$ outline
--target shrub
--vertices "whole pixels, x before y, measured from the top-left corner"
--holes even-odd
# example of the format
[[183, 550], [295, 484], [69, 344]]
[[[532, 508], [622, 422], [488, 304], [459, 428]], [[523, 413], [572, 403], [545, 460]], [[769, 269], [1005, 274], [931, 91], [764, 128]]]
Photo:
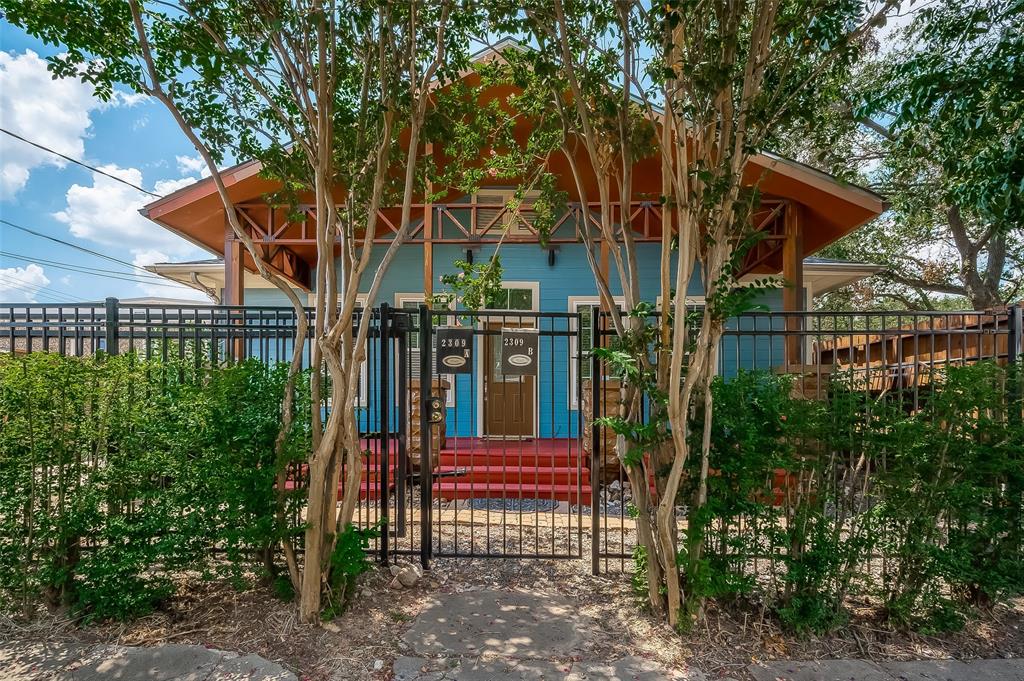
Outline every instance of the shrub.
[[[789, 628], [798, 632], [824, 632], [846, 622], [845, 604], [850, 596], [873, 597], [894, 625], [928, 631], [958, 628], [973, 608], [984, 607], [1024, 591], [1024, 432], [1017, 369], [982, 363], [937, 372], [916, 389], [873, 394], [849, 375], [834, 376], [825, 402], [794, 399], [789, 378], [767, 372], [745, 372], [715, 382], [707, 503], [688, 515], [680, 559], [690, 593], [720, 599], [753, 598], [769, 605]], [[699, 457], [691, 457], [681, 503], [687, 503], [699, 480]], [[695, 442], [699, 442], [702, 415], [696, 414]]]
[[[287, 531], [292, 509], [279, 514], [274, 475], [283, 463], [274, 457], [285, 368], [269, 368], [253, 360], [226, 367], [205, 367], [192, 361], [144, 362], [133, 355], [82, 359], [35, 353], [22, 357], [0, 356], [0, 483], [6, 492], [0, 498], [0, 593], [4, 605], [30, 609], [39, 597], [65, 604], [93, 619], [134, 617], [151, 609], [172, 592], [170, 573], [183, 570], [223, 571], [238, 580], [249, 571], [275, 573], [271, 550], [282, 533]], [[213, 561], [211, 549], [222, 551], [226, 561]]]

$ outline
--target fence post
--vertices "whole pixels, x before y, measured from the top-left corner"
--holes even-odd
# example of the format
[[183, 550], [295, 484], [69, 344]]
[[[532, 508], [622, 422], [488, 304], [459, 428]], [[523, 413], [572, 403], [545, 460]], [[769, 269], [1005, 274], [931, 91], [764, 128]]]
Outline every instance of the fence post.
[[430, 398], [432, 394], [432, 363], [431, 317], [429, 309], [425, 303], [419, 306], [419, 335], [420, 367], [419, 377], [420, 413], [420, 505], [421, 519], [420, 556], [422, 567], [428, 570], [432, 551], [432, 477], [433, 459], [431, 450], [432, 432]]
[[1024, 370], [1021, 370], [1021, 359], [1024, 355], [1024, 305], [1018, 304], [1008, 308], [1007, 312], [1008, 316], [1007, 323], [1008, 332], [1007, 343], [1007, 368], [1009, 372], [1010, 384], [1010, 399], [1014, 401], [1015, 406], [1011, 403], [1010, 416], [1019, 421], [1024, 418]]
[[1018, 304], [1009, 307], [1007, 312], [1008, 316], [1008, 364], [1013, 365], [1024, 355], [1024, 305]]
[[115, 355], [119, 354], [119, 300], [115, 297], [107, 297], [105, 300], [105, 339], [106, 353], [109, 355]]
[[[390, 336], [388, 303], [382, 302], [379, 307], [379, 321], [378, 325], [379, 343], [379, 388], [377, 397], [379, 410], [378, 423], [379, 441], [379, 450], [378, 463], [379, 467], [381, 538], [380, 543], [381, 563], [388, 565], [389, 537], [389, 486], [390, 442], [389, 427], [390, 423], [390, 359], [389, 348]], [[364, 323], [372, 323], [372, 308], [367, 308], [364, 312]]]
[[[600, 326], [601, 322], [600, 307], [591, 307], [591, 355], [589, 359], [591, 363], [591, 402], [590, 417], [591, 456], [590, 469], [591, 495], [591, 532], [592, 536], [591, 547], [592, 574], [596, 575], [600, 574], [600, 489], [603, 479], [602, 451], [603, 440], [600, 427], [596, 423], [600, 413], [600, 405], [603, 392], [600, 381], [600, 361], [594, 350], [600, 346], [601, 340]], [[582, 404], [582, 394], [579, 400]]]

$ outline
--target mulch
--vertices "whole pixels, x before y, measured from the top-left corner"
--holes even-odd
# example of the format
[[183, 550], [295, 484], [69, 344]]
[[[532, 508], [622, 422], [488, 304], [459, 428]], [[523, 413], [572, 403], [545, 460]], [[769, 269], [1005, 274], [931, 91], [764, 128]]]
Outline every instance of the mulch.
[[255, 654], [279, 663], [311, 681], [390, 678], [393, 659], [408, 652], [400, 638], [411, 620], [430, 603], [435, 594], [476, 589], [524, 589], [562, 594], [578, 603], [579, 611], [599, 625], [592, 651], [607, 660], [634, 654], [670, 667], [687, 663], [703, 670], [712, 678], [746, 678], [745, 667], [753, 662], [775, 659], [861, 658], [875, 660], [1024, 657], [1024, 599], [999, 607], [955, 633], [931, 636], [894, 631], [882, 624], [877, 612], [866, 604], [854, 608], [850, 624], [827, 637], [799, 637], [785, 633], [776, 621], [754, 606], [722, 608], [711, 606], [699, 628], [681, 637], [644, 612], [625, 574], [591, 576], [587, 560], [437, 560], [424, 578], [411, 589], [394, 589], [388, 570], [375, 570], [365, 576], [355, 601], [343, 615], [320, 627], [298, 623], [294, 605], [278, 600], [261, 588], [237, 590], [224, 581], [205, 581], [198, 575], [181, 575], [176, 595], [160, 610], [130, 623], [111, 622], [85, 627], [62, 611], [41, 611], [28, 618], [0, 618], [0, 638], [147, 645], [175, 642]]

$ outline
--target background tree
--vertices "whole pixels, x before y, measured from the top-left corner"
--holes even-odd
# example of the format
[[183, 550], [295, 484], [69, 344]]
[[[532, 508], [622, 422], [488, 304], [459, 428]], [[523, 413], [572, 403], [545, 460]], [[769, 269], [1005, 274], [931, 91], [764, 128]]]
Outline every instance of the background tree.
[[834, 87], [835, 99], [818, 120], [794, 130], [785, 147], [788, 152], [849, 179], [877, 189], [887, 197], [892, 208], [884, 217], [826, 250], [830, 256], [881, 263], [887, 269], [868, 282], [831, 296], [830, 305], [925, 309], [945, 307], [993, 308], [1020, 299], [1024, 290], [1024, 131], [1019, 124], [1024, 110], [1024, 4], [1018, 0], [961, 3], [945, 0], [918, 8], [909, 24], [874, 46], [872, 57]]
[[[306, 333], [304, 303], [288, 282], [269, 266], [266, 251], [248, 237], [218, 169], [228, 157], [257, 159], [267, 177], [278, 180], [283, 188], [274, 201], [288, 206], [309, 193], [314, 197], [317, 249], [311, 390], [315, 406], [328, 390], [332, 407], [322, 423], [320, 408], [311, 409], [309, 468], [303, 560], [299, 562], [292, 540], [283, 542], [289, 573], [298, 594], [301, 619], [312, 621], [319, 615], [322, 595], [330, 577], [332, 552], [338, 535], [350, 527], [358, 494], [346, 493], [339, 508], [336, 500], [342, 469], [344, 490], [357, 490], [363, 467], [354, 408], [369, 324], [353, 325], [360, 283], [370, 274], [369, 299], [374, 299], [393, 257], [410, 232], [411, 205], [419, 188], [424, 125], [435, 82], [449, 79], [467, 65], [468, 35], [475, 31], [476, 14], [467, 6], [453, 12], [453, 2], [403, 4], [373, 1], [204, 0], [199, 2], [113, 2], [77, 0], [60, 4], [5, 0], [0, 4], [8, 20], [45, 41], [65, 46], [66, 53], [51, 60], [54, 74], [92, 82], [100, 97], [110, 97], [116, 82], [160, 100], [207, 163], [234, 235], [241, 240], [260, 273], [290, 299], [300, 323], [282, 408], [281, 449], [292, 426], [293, 393]], [[401, 204], [401, 221], [396, 236], [375, 268], [369, 268], [380, 206]], [[277, 487], [284, 494], [283, 461]]]

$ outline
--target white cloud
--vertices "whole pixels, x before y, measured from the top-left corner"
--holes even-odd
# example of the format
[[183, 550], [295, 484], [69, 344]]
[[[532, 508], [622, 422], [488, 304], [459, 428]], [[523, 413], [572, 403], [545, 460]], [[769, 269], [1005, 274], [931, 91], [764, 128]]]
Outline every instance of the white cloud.
[[0, 300], [7, 302], [25, 302], [29, 303], [36, 302], [39, 291], [50, 284], [50, 280], [45, 274], [44, 268], [34, 263], [32, 263], [24, 267], [0, 268]]
[[[133, 254], [152, 249], [175, 256], [182, 256], [196, 251], [195, 247], [140, 215], [138, 211], [152, 198], [113, 179], [96, 173], [92, 173], [92, 186], [74, 184], [67, 190], [65, 209], [54, 213], [54, 217], [68, 226], [73, 236], [120, 249]], [[134, 168], [121, 168], [112, 164], [98, 167], [103, 171], [136, 185], [143, 186], [142, 172]], [[196, 181], [190, 178], [158, 182], [155, 187], [156, 193], [163, 194]]]
[[209, 177], [211, 173], [208, 166], [200, 154], [194, 157], [184, 156], [176, 156], [176, 161], [178, 165], [179, 172], [184, 175], [188, 175], [197, 173], [202, 177]]
[[[110, 254], [124, 260], [130, 260], [138, 266], [175, 260], [204, 257], [205, 253], [190, 243], [143, 217], [138, 211], [153, 198], [99, 173], [93, 173], [91, 186], [71, 185], [66, 194], [66, 204], [63, 210], [54, 213], [55, 219], [67, 225], [72, 236], [110, 247]], [[142, 276], [137, 285], [145, 295], [165, 297], [198, 297], [192, 288], [176, 285], [172, 287], [158, 285]], [[121, 168], [115, 165], [105, 165], [99, 169], [139, 186], [144, 186], [142, 172], [135, 168]], [[155, 193], [164, 195], [196, 181], [193, 177], [156, 181], [154, 188]]]
[[[144, 100], [145, 95], [115, 91], [112, 101], [105, 103], [95, 97], [93, 87], [76, 79], [53, 79], [45, 61], [30, 49], [19, 55], [0, 51], [0, 125], [14, 133], [76, 159], [84, 157], [84, 141], [91, 125], [91, 112], [111, 107], [132, 106]], [[33, 169], [42, 165], [65, 166], [67, 161], [4, 134], [0, 136], [0, 200], [11, 199], [25, 186]]]

